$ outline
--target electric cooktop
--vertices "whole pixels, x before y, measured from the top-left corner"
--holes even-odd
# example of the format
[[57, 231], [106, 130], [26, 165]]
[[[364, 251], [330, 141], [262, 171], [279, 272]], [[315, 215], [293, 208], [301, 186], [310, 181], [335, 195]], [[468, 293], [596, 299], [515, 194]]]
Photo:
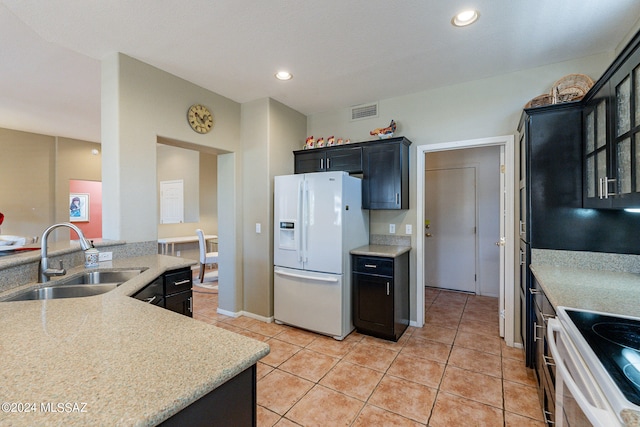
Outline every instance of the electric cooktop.
[[611, 378], [628, 401], [636, 405], [640, 405], [640, 320], [632, 318], [619, 317], [585, 311], [566, 310], [567, 314], [591, 348]]

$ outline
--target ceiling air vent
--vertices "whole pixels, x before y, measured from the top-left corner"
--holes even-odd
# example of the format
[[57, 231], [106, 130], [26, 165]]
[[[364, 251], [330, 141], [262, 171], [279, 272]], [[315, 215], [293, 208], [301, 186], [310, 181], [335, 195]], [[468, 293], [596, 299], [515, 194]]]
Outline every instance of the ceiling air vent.
[[374, 117], [378, 117], [378, 103], [373, 103], [369, 104], [364, 104], [352, 107], [351, 110], [351, 119], [352, 121], [370, 118]]

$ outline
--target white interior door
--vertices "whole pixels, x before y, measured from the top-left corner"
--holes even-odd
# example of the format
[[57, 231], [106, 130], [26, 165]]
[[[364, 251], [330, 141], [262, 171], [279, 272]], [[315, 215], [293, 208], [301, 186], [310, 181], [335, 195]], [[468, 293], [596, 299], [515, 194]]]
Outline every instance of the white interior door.
[[476, 238], [477, 234], [476, 223], [476, 172], [474, 167], [431, 170], [425, 171], [425, 252], [425, 285], [428, 286], [476, 293]]

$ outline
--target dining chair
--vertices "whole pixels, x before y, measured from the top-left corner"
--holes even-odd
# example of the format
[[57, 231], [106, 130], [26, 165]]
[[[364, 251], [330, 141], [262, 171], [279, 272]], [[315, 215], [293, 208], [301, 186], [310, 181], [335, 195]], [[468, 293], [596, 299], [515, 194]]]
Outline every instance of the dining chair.
[[218, 252], [207, 252], [207, 248], [203, 230], [201, 229], [196, 229], [196, 233], [198, 237], [200, 254], [199, 259], [200, 266], [199, 275], [200, 283], [203, 283], [204, 279], [205, 265], [219, 262], [218, 261]]

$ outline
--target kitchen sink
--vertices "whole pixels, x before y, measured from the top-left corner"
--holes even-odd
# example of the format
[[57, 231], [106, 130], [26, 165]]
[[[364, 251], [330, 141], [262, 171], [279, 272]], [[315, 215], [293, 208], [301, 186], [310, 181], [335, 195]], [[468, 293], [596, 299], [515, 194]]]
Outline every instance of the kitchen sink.
[[134, 269], [132, 270], [108, 271], [94, 271], [81, 274], [77, 276], [73, 276], [66, 280], [59, 281], [60, 286], [75, 285], [115, 284], [114, 283], [120, 284], [131, 279], [140, 274], [144, 270], [138, 269]]
[[57, 282], [49, 286], [24, 291], [4, 300], [9, 301], [40, 300], [47, 299], [74, 298], [92, 296], [102, 294], [111, 291], [121, 284], [140, 274], [144, 270], [138, 269], [133, 270], [109, 271], [93, 271], [73, 276], [68, 279]]

